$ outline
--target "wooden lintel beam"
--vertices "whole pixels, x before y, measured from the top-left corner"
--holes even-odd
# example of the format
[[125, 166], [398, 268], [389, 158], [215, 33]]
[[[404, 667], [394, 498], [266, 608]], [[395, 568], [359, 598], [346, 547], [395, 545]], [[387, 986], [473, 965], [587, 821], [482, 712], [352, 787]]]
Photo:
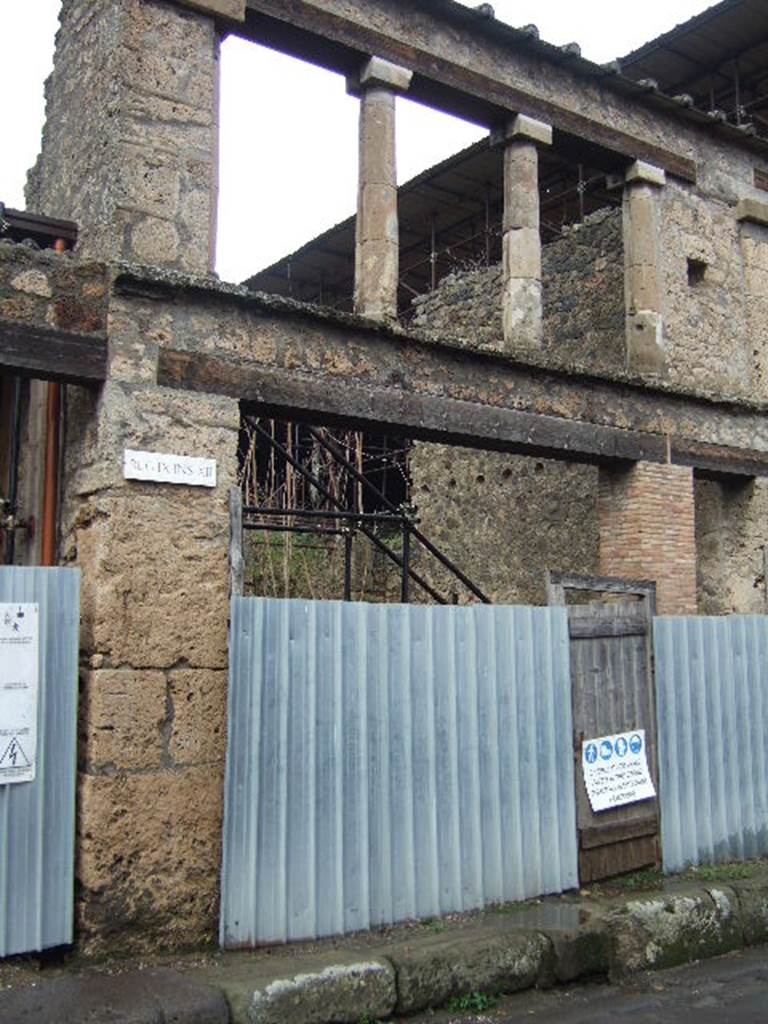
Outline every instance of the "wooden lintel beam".
[[656, 435], [468, 401], [389, 388], [365, 387], [351, 381], [329, 387], [329, 381], [219, 357], [162, 348], [159, 357], [158, 384], [201, 392], [229, 395], [262, 408], [266, 412], [288, 418], [360, 425], [404, 433], [416, 438], [544, 457], [591, 463], [615, 463], [641, 460], [659, 462], [667, 460], [666, 438]]
[[672, 438], [670, 446], [670, 457], [673, 464], [692, 467], [703, 475], [743, 477], [768, 477], [768, 452], [758, 450], [737, 448], [721, 445], [716, 445], [688, 439]]
[[96, 384], [105, 380], [107, 363], [107, 344], [104, 338], [82, 335], [54, 329], [24, 325], [12, 321], [0, 320], [0, 368], [20, 375], [71, 383]]

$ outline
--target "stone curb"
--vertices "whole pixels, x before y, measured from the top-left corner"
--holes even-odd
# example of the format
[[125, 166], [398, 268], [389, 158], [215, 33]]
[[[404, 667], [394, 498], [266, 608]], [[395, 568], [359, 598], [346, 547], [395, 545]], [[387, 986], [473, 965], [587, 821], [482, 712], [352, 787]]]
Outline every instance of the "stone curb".
[[768, 883], [745, 882], [635, 898], [605, 913], [587, 913], [579, 927], [525, 931], [506, 921], [504, 928], [480, 928], [476, 934], [422, 938], [407, 945], [386, 948], [377, 960], [378, 970], [366, 963], [284, 979], [253, 993], [250, 1013], [233, 1012], [232, 1024], [355, 1024], [362, 1019], [380, 1020], [390, 1015], [407, 1016], [476, 993], [500, 995], [598, 976], [617, 978], [652, 969], [659, 969], [726, 953], [746, 945], [768, 942]]
[[219, 967], [185, 974], [159, 969], [115, 975], [93, 974], [49, 979], [31, 988], [0, 991], [0, 1020], [7, 1024], [177, 1024], [350, 1024], [415, 1013], [475, 994], [498, 995], [572, 982], [595, 975], [616, 978], [714, 956], [768, 941], [768, 884], [765, 880], [691, 888], [636, 897], [613, 909], [582, 905], [572, 926], [526, 926], [513, 915], [498, 915], [475, 926], [435, 936], [420, 935], [407, 943], [385, 946], [360, 957], [332, 952], [297, 957], [288, 963], [251, 959], [246, 955], [223, 957]]

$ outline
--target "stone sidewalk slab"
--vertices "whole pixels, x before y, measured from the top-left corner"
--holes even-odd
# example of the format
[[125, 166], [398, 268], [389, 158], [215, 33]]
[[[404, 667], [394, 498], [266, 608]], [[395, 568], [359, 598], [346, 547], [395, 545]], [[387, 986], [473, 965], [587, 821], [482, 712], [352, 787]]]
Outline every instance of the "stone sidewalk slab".
[[92, 973], [46, 979], [30, 987], [0, 991], [0, 1021], [4, 1024], [229, 1024], [230, 1016], [226, 1000], [221, 990], [173, 970], [160, 968], [116, 974]]

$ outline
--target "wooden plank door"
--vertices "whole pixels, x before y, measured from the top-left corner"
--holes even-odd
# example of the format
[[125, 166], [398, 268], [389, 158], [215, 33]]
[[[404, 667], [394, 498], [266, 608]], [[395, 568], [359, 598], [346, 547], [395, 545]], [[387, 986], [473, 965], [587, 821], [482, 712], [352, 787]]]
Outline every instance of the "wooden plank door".
[[[614, 579], [565, 576], [550, 576], [550, 603], [566, 603], [566, 593], [576, 591], [582, 603], [568, 604], [573, 715], [580, 883], [586, 883], [660, 863], [660, 830], [658, 797], [595, 813], [590, 804], [582, 773], [582, 744], [585, 739], [644, 729], [650, 775], [658, 795], [657, 742], [651, 639], [655, 591], [653, 583], [623, 581]], [[593, 595], [605, 595], [601, 600], [588, 600]]]

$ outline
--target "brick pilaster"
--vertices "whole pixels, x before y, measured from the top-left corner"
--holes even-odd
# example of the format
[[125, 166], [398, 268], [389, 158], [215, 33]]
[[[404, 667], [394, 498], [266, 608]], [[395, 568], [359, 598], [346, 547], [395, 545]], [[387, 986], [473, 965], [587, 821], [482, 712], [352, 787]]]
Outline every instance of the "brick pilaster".
[[655, 580], [657, 584], [657, 607], [660, 614], [695, 614], [697, 610], [696, 565], [693, 477], [692, 470], [686, 467], [641, 462], [621, 471], [600, 469], [598, 504], [600, 531], [600, 572], [605, 575]]

